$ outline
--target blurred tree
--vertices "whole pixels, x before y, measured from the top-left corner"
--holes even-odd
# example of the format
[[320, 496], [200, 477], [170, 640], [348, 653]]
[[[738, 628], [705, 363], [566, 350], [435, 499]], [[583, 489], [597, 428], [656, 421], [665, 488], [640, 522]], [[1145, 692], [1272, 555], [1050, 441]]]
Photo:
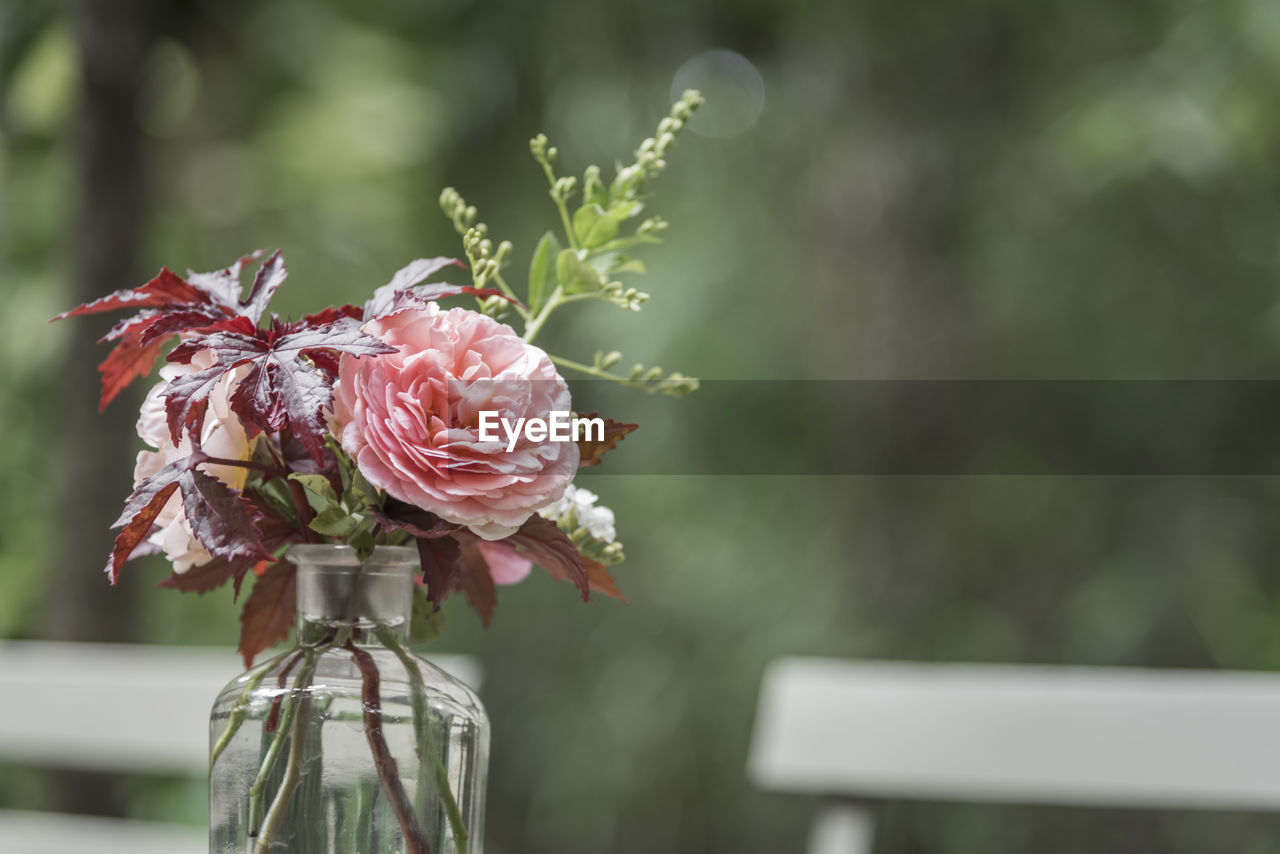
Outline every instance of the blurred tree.
[[[76, 214], [66, 238], [72, 271], [67, 305], [88, 301], [113, 290], [135, 286], [141, 265], [139, 255], [147, 222], [146, 140], [137, 120], [145, 64], [159, 34], [164, 3], [157, 0], [128, 0], [106, 4], [89, 1], [74, 4], [69, 12], [79, 52], [82, 89], [76, 131], [74, 185]], [[51, 437], [57, 482], [54, 503], [57, 528], [72, 532], [100, 531], [112, 524], [122, 488], [132, 480], [128, 453], [136, 410], [127, 399], [98, 414], [99, 379], [94, 367], [103, 357], [95, 341], [110, 328], [110, 318], [92, 318], [72, 337], [55, 391], [58, 432]], [[139, 641], [133, 596], [111, 588], [89, 569], [104, 559], [100, 539], [76, 534], [58, 537], [44, 578], [48, 591], [45, 615], [35, 630], [52, 639], [82, 641]], [[99, 776], [62, 771], [50, 776], [50, 807], [73, 812], [123, 814], [127, 806], [122, 786]]]

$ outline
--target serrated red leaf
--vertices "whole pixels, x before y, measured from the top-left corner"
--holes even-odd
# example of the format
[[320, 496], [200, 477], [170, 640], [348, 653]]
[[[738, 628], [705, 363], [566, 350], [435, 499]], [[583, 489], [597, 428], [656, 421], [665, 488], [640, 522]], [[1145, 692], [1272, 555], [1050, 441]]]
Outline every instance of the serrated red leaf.
[[187, 521], [198, 540], [215, 556], [230, 559], [261, 559], [268, 556], [256, 534], [253, 506], [244, 501], [239, 493], [219, 480], [192, 466], [179, 479]]
[[268, 330], [243, 327], [248, 318], [237, 318], [218, 330], [187, 340], [168, 357], [172, 361], [189, 361], [197, 351], [211, 349], [217, 360], [214, 367], [173, 380], [165, 399], [171, 434], [176, 436], [193, 403], [207, 398], [220, 376], [244, 364], [250, 367], [231, 394], [230, 405], [251, 437], [260, 432], [276, 433], [288, 426], [316, 463], [323, 463], [325, 452], [323, 438], [328, 429], [322, 413], [332, 401], [332, 374], [318, 369], [312, 357], [337, 352], [355, 355], [378, 355], [397, 350], [345, 320], [320, 327], [280, 333], [281, 326]]
[[501, 541], [515, 547], [522, 555], [529, 558], [558, 580], [568, 580], [577, 587], [584, 601], [590, 601], [591, 585], [589, 575], [581, 554], [565, 532], [553, 522], [535, 513], [515, 533]]
[[471, 606], [480, 617], [483, 626], [488, 627], [492, 619], [493, 610], [496, 606], [496, 588], [487, 563], [477, 547], [474, 540], [459, 542], [459, 553], [457, 586], [463, 592]]
[[176, 445], [180, 444], [182, 435], [203, 424], [210, 394], [227, 372], [216, 365], [208, 369], [178, 376], [170, 381], [164, 395], [167, 424], [172, 442]]
[[274, 553], [283, 545], [293, 542], [303, 542], [305, 537], [294, 525], [292, 521], [286, 518], [257, 492], [245, 491], [241, 497], [246, 509], [252, 516], [259, 540], [266, 551]]
[[[627, 434], [637, 429], [639, 425], [635, 423], [621, 423], [605, 417], [604, 422], [603, 438], [599, 441], [583, 438], [577, 442], [579, 450], [579, 468], [599, 464], [606, 452], [613, 449]], [[597, 411], [578, 416], [583, 419], [593, 419], [599, 417]]]
[[177, 333], [192, 331], [201, 331], [214, 327], [228, 318], [216, 309], [171, 310], [138, 330], [139, 341], [144, 345], [163, 340]]
[[[138, 506], [128, 523], [115, 540], [111, 556], [105, 571], [110, 581], [114, 585], [118, 579], [120, 568], [130, 557], [138, 546], [149, 534], [156, 518], [163, 509], [170, 497], [179, 487], [175, 479], [145, 493], [145, 498], [131, 499]], [[117, 520], [116, 527], [123, 523]]]
[[453, 266], [465, 269], [464, 265], [457, 259], [442, 257], [416, 259], [398, 271], [387, 284], [375, 290], [363, 308], [363, 320], [370, 320], [389, 315], [408, 308], [420, 308], [430, 302], [462, 294], [467, 294], [483, 298], [497, 295], [514, 303], [499, 290], [491, 288], [478, 289], [471, 286], [460, 286], [444, 283], [419, 284], [446, 267]]
[[460, 528], [458, 524], [447, 522], [434, 513], [397, 499], [388, 497], [383, 508], [372, 507], [368, 510], [379, 522], [385, 531], [403, 530], [418, 539], [432, 539], [447, 536]]
[[219, 558], [215, 558], [205, 563], [192, 567], [182, 573], [173, 572], [170, 576], [158, 583], [158, 587], [202, 594], [224, 585], [228, 580], [235, 580], [238, 587], [241, 580], [256, 563], [253, 559], [228, 560]]
[[217, 306], [196, 306], [191, 308], [147, 309], [118, 323], [99, 341], [114, 341], [132, 336], [142, 345], [148, 345], [155, 341], [183, 331], [198, 330], [215, 326], [229, 317]]
[[247, 668], [252, 666], [254, 660], [259, 653], [287, 637], [296, 619], [296, 567], [288, 561], [280, 561], [271, 565], [257, 579], [243, 609], [240, 620], [242, 628], [239, 648]]
[[129, 308], [142, 310], [135, 315], [115, 325], [103, 339], [119, 342], [100, 367], [103, 391], [100, 403], [102, 409], [135, 378], [149, 373], [164, 340], [177, 333], [207, 328], [232, 315], [237, 309], [234, 302], [228, 307], [218, 294], [184, 280], [165, 267], [155, 278], [138, 288], [118, 291], [59, 315], [54, 320]]
[[457, 586], [462, 571], [461, 564], [462, 559], [459, 542], [451, 537], [429, 537], [416, 540], [424, 582], [429, 600], [437, 610]]
[[236, 491], [198, 469], [208, 457], [196, 447], [191, 455], [167, 465], [154, 475], [137, 485], [127, 500], [123, 511], [112, 527], [125, 527], [117, 540], [107, 572], [113, 583], [118, 576], [119, 569], [149, 532], [164, 503], [175, 489], [180, 490], [184, 511], [195, 535], [214, 557], [230, 560], [268, 558], [257, 536], [254, 521], [254, 508], [246, 504]]
[[335, 307], [331, 306], [319, 312], [306, 315], [290, 325], [289, 331], [299, 331], [303, 329], [327, 326], [342, 320], [362, 320], [364, 311], [361, 307], [350, 304]]
[[499, 296], [511, 302], [518, 304], [516, 300], [511, 300], [498, 289], [488, 288], [479, 289], [469, 286], [457, 286], [445, 284], [428, 284], [386, 293], [381, 293], [387, 286], [375, 293], [364, 309], [363, 315], [366, 320], [378, 319], [408, 309], [425, 307], [428, 303], [454, 296], [466, 294], [484, 298], [492, 296]]
[[56, 316], [53, 320], [124, 309], [140, 309], [192, 304], [207, 304], [210, 300], [206, 294], [164, 267], [157, 276], [139, 288], [117, 291]]
[[242, 288], [241, 275], [245, 267], [265, 254], [265, 250], [257, 250], [241, 257], [231, 265], [222, 269], [206, 273], [198, 273], [189, 269], [187, 277], [188, 282], [204, 291], [218, 304], [234, 309], [238, 307]]
[[280, 250], [276, 250], [263, 262], [256, 275], [249, 294], [242, 304], [241, 313], [251, 319], [255, 324], [259, 322], [267, 307], [271, 298], [287, 277], [288, 273]]
[[629, 604], [629, 599], [622, 593], [615, 580], [603, 563], [584, 556], [583, 561], [587, 573], [590, 589], [594, 592], [598, 592]]
[[99, 411], [104, 410], [109, 403], [135, 379], [150, 373], [159, 354], [163, 342], [159, 339], [147, 345], [141, 345], [135, 337], [130, 337], [119, 343], [98, 367], [102, 382], [102, 391], [99, 404]]

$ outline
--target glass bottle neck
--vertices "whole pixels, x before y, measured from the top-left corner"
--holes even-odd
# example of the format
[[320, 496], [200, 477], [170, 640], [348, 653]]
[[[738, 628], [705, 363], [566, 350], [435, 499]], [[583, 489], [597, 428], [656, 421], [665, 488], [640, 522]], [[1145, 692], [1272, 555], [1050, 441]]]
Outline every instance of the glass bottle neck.
[[414, 573], [417, 563], [416, 551], [406, 548], [380, 547], [362, 563], [352, 548], [345, 546], [297, 546], [290, 550], [288, 558], [297, 565], [297, 638], [301, 645], [312, 645], [340, 640], [344, 635], [359, 644], [377, 644], [389, 632], [396, 642], [407, 643], [412, 610]]

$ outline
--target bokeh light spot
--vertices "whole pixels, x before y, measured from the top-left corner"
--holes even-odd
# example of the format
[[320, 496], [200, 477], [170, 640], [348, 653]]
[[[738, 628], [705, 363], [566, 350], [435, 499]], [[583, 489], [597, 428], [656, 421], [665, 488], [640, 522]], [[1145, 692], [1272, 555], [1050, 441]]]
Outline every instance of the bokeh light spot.
[[688, 124], [691, 130], [701, 136], [724, 138], [735, 136], [749, 129], [758, 119], [764, 107], [765, 93], [763, 78], [757, 69], [745, 56], [729, 50], [712, 50], [697, 56], [685, 63], [675, 74], [672, 87], [674, 101], [685, 89], [698, 89], [707, 100]]

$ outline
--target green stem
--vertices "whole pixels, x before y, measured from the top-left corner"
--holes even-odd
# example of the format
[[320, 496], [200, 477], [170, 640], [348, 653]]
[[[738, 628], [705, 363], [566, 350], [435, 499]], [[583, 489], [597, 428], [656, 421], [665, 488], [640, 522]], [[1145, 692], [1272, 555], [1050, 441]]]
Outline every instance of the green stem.
[[306, 542], [317, 543], [322, 541], [318, 534], [310, 527], [310, 523], [315, 517], [315, 512], [306, 497], [305, 491], [301, 483], [295, 480], [287, 480], [287, 486], [292, 497], [298, 514], [299, 526]]
[[549, 160], [542, 158], [537, 159], [542, 167], [551, 187], [551, 196], [559, 211], [569, 247], [577, 251], [578, 247], [565, 200], [559, 196], [555, 189], [557, 178]]
[[265, 662], [252, 672], [229, 717], [227, 727], [217, 741], [211, 751], [210, 760], [210, 772], [220, 756], [225, 750], [242, 724], [249, 705], [249, 698], [261, 683], [272, 663]]
[[562, 288], [558, 285], [537, 315], [526, 324], [524, 339], [526, 343], [531, 343], [541, 329], [546, 320], [555, 308], [561, 304], [564, 298]]
[[[296, 678], [290, 693], [289, 701], [282, 714], [282, 718], [249, 792], [249, 837], [257, 837], [262, 811], [263, 794], [269, 777], [273, 770], [290, 730], [303, 694], [309, 686], [315, 669], [317, 651], [312, 648], [307, 648], [303, 665]], [[257, 847], [265, 852], [264, 842], [260, 839]]]
[[[262, 829], [255, 846], [255, 853], [262, 854], [268, 852], [271, 840], [278, 830], [284, 814], [301, 777], [301, 767], [306, 744], [306, 737], [312, 699], [307, 691], [315, 665], [315, 651], [307, 649], [307, 659], [295, 685], [295, 691], [303, 691], [295, 703], [297, 710], [293, 717], [290, 750], [285, 775], [264, 820]], [[308, 684], [299, 684], [305, 677]]]
[[623, 377], [620, 377], [584, 364], [551, 354], [548, 354], [552, 361], [559, 366], [593, 377], [611, 381], [623, 386], [636, 388], [650, 393], [655, 390], [653, 385]]
[[530, 320], [531, 316], [528, 310], [523, 307], [516, 296], [513, 290], [506, 281], [499, 270], [494, 272], [492, 278], [504, 295], [508, 297], [511, 302], [509, 304], [522, 318], [526, 323]]
[[375, 630], [381, 642], [397, 656], [406, 670], [411, 684], [411, 695], [415, 727], [415, 745], [420, 768], [431, 768], [434, 779], [434, 786], [447, 815], [454, 839], [457, 854], [466, 854], [469, 847], [469, 833], [453, 792], [447, 771], [440, 758], [430, 747], [430, 727], [429, 712], [426, 701], [426, 689], [417, 665], [400, 644], [394, 633], [384, 626], [380, 626]]

